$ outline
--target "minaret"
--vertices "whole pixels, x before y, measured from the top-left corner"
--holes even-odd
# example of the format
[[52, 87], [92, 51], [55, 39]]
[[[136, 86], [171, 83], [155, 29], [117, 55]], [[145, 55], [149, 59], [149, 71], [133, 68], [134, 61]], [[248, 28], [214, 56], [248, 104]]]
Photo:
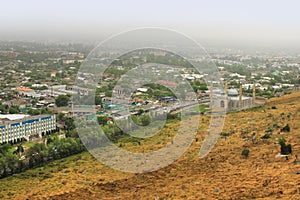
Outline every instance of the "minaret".
[[228, 96], [228, 83], [229, 82], [225, 81], [225, 86], [224, 91], [226, 96]]
[[240, 108], [242, 104], [242, 85], [240, 85], [239, 96], [239, 98]]
[[225, 91], [224, 89], [225, 95], [225, 101], [224, 105], [225, 103], [224, 108], [225, 106], [225, 112], [229, 107], [228, 108], [229, 103], [227, 102], [229, 102], [228, 95], [228, 81], [225, 81]]
[[254, 81], [253, 85], [253, 89], [252, 87], [253, 91], [253, 95], [252, 93], [253, 99], [254, 102], [256, 98], [256, 83]]

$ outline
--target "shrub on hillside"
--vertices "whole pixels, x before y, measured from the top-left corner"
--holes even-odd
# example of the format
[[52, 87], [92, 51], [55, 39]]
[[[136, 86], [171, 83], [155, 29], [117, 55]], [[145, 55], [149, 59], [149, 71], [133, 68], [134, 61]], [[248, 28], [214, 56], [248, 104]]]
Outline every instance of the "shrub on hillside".
[[248, 158], [250, 151], [249, 149], [244, 149], [242, 152], [243, 159], [244, 158]]
[[282, 132], [290, 132], [290, 127], [288, 123], [286, 126], [281, 129]]
[[280, 138], [279, 141], [279, 143], [281, 147], [281, 154], [283, 155], [287, 155], [292, 153], [292, 149], [291, 144], [288, 144], [287, 146], [286, 141], [284, 138]]
[[269, 139], [271, 137], [271, 133], [267, 132], [269, 133], [266, 133], [263, 137], [262, 135], [261, 139]]

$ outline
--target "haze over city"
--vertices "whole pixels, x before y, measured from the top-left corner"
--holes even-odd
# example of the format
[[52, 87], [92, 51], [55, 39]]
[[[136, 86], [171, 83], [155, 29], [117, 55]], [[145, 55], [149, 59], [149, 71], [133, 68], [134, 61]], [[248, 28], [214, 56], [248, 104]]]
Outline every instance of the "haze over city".
[[299, 46], [300, 42], [300, 14], [298, 11], [300, 4], [297, 0], [279, 1], [260, 1], [256, 0], [252, 1], [239, 1], [235, 0], [223, 1], [170, 1], [157, 1], [159, 0], [141, 2], [136, 0], [122, 1], [60, 1], [56, 0], [43, 2], [35, 0], [23, 1], [14, 1], [2, 1], [1, 5], [0, 22], [1, 31], [0, 32], [1, 40], [15, 40], [65, 42], [88, 42], [97, 43], [109, 36], [118, 32], [138, 27], [160, 27], [173, 29], [184, 33], [196, 39], [201, 43], [209, 45], [224, 45], [273, 48], [276, 47], [295, 48]]

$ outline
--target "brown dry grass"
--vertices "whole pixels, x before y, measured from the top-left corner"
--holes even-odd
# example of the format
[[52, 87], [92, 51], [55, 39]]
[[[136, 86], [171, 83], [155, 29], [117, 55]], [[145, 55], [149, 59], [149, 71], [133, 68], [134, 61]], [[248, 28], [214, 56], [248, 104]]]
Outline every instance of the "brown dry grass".
[[[37, 168], [15, 176], [0, 180], [0, 198], [7, 199], [238, 199], [287, 199], [291, 200], [300, 199], [300, 176], [294, 173], [300, 169], [300, 164], [296, 165], [293, 162], [296, 154], [300, 156], [300, 91], [292, 94], [269, 100], [266, 105], [260, 108], [228, 114], [223, 132], [233, 132], [229, 137], [221, 139], [209, 154], [203, 159], [198, 159], [198, 154], [205, 130], [209, 121], [209, 116], [203, 116], [200, 121], [202, 129], [197, 136], [199, 141], [193, 143], [187, 152], [177, 161], [171, 165], [155, 172], [143, 174], [135, 174], [123, 173], [104, 166], [87, 153], [77, 155], [51, 163], [43, 168]], [[288, 161], [284, 158], [274, 158], [280, 149], [277, 139], [282, 137], [286, 138], [287, 142], [292, 144], [294, 154]], [[292, 129], [290, 133], [279, 134], [280, 128], [275, 128], [270, 139], [266, 140], [259, 139], [272, 124], [282, 127], [288, 123]], [[244, 148], [248, 148], [251, 152], [247, 159], [242, 158], [241, 153]], [[126, 144], [125, 148], [134, 150], [138, 148], [135, 144]], [[256, 138], [254, 142], [244, 140], [249, 137], [256, 132]], [[158, 137], [163, 142], [156, 144], [161, 146], [168, 141]], [[147, 143], [142, 147], [143, 151], [147, 151]], [[172, 133], [172, 127], [167, 127], [167, 132]], [[275, 105], [278, 109], [270, 109]]]

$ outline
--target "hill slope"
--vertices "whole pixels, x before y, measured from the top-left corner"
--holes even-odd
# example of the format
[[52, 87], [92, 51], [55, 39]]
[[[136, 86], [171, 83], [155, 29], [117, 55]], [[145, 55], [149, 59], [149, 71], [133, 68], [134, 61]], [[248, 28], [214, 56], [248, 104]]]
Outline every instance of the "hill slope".
[[[194, 142], [187, 152], [177, 161], [171, 165], [155, 172], [143, 174], [131, 174], [119, 172], [104, 166], [87, 153], [77, 155], [50, 163], [42, 168], [37, 168], [15, 176], [0, 180], [0, 198], [7, 199], [128, 199], [237, 199], [300, 199], [300, 174], [295, 174], [300, 168], [300, 164], [294, 164], [295, 155], [300, 155], [300, 91], [291, 94], [269, 100], [265, 106], [235, 113], [227, 114], [224, 130], [229, 136], [221, 138], [211, 152], [203, 159], [198, 158], [201, 142], [205, 136], [204, 132], [208, 124], [209, 116], [202, 116], [201, 123], [201, 129], [196, 137], [200, 139]], [[280, 152], [280, 146], [277, 138], [283, 138], [292, 145], [293, 153], [289, 158], [275, 158], [276, 154]], [[250, 153], [247, 160], [240, 155], [243, 149], [249, 149]], [[291, 131], [286, 133], [280, 131], [286, 124], [290, 125]], [[267, 131], [272, 133], [270, 139], [260, 139]], [[134, 144], [128, 144], [125, 148], [132, 149], [137, 148]]]

